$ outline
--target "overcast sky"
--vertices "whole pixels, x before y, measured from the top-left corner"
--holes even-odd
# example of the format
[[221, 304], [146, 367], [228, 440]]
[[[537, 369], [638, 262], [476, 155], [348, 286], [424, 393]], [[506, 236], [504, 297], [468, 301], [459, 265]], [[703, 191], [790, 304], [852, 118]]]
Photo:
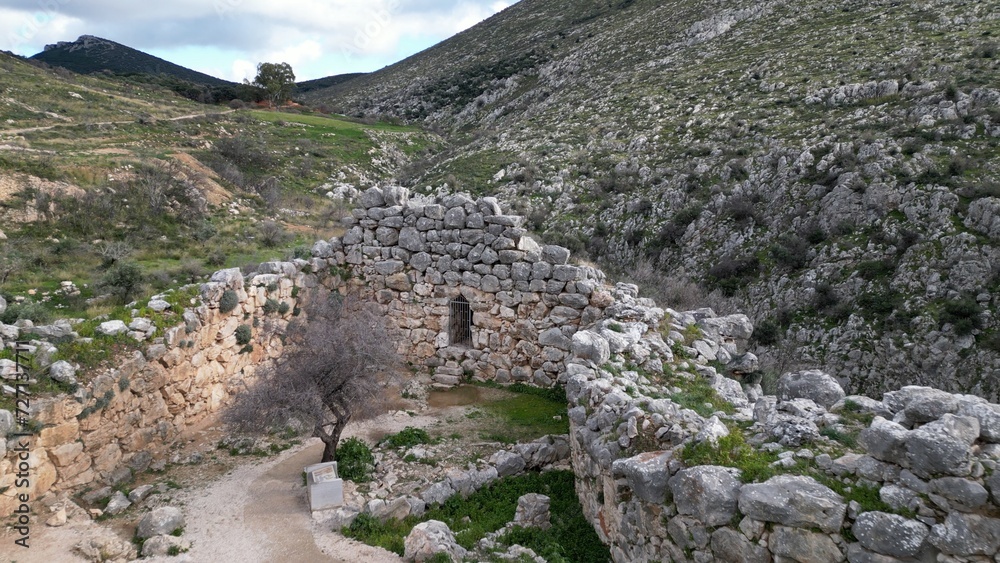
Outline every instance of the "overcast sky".
[[109, 39], [213, 76], [236, 81], [255, 77], [257, 62], [289, 62], [298, 81], [351, 72], [369, 72], [387, 66], [474, 25], [515, 2], [511, 0], [171, 0], [140, 2], [131, 0], [0, 0], [0, 49], [31, 57], [47, 44], [74, 40], [85, 33]]

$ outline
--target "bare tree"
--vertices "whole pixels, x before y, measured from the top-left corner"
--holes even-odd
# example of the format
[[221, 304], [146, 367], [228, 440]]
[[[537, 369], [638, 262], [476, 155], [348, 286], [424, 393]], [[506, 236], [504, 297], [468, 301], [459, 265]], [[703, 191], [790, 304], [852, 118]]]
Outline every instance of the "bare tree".
[[258, 433], [282, 427], [294, 419], [311, 426], [313, 435], [320, 438], [325, 444], [322, 462], [333, 461], [343, 429], [350, 421], [370, 418], [385, 411], [386, 383], [395, 377], [401, 362], [397, 353], [395, 341], [381, 314], [374, 305], [353, 297], [344, 298], [335, 293], [311, 296], [307, 322], [292, 323], [288, 331], [290, 349], [271, 367], [258, 371], [257, 380], [236, 395], [232, 404], [223, 414], [223, 422], [237, 431]]

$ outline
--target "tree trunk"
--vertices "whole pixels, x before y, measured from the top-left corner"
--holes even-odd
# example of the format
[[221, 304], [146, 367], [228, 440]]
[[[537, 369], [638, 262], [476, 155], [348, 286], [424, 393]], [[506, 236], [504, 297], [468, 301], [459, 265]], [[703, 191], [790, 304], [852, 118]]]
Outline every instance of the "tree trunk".
[[335, 461], [336, 453], [337, 441], [332, 440], [330, 436], [320, 436], [325, 445], [321, 462], [322, 463]]
[[335, 461], [337, 448], [343, 431], [351, 416], [340, 417], [333, 425], [331, 432], [326, 432], [318, 424], [314, 430], [314, 435], [320, 438], [324, 444], [324, 451], [321, 463]]

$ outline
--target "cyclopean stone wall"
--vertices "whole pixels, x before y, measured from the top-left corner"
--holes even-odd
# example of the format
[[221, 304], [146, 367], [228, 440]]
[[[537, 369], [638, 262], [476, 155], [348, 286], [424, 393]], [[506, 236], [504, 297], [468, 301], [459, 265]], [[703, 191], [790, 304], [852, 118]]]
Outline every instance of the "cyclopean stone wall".
[[[466, 372], [498, 381], [565, 382], [569, 405], [571, 457], [583, 510], [617, 561], [849, 561], [853, 562], [1000, 561], [1000, 407], [977, 397], [912, 386], [885, 395], [881, 401], [845, 394], [834, 377], [814, 371], [784, 374], [778, 382], [778, 396], [764, 396], [759, 386], [740, 380], [757, 370], [756, 357], [741, 352], [753, 329], [745, 315], [716, 316], [711, 310], [680, 312], [658, 307], [630, 284], [604, 285], [599, 270], [569, 264], [565, 248], [538, 245], [526, 235], [519, 217], [504, 215], [494, 200], [455, 196], [411, 202], [404, 189], [386, 188], [365, 192], [344, 237], [316, 243], [311, 260], [262, 264], [258, 272], [244, 276], [237, 270], [220, 270], [202, 288], [202, 304], [178, 315], [178, 323], [138, 355], [99, 375], [76, 394], [36, 402], [34, 414], [44, 426], [31, 447], [32, 499], [48, 491], [121, 481], [164, 458], [168, 444], [189, 425], [207, 421], [257, 366], [282, 354], [281, 333], [307, 290], [361, 291], [379, 302], [404, 337], [400, 347], [412, 362], [429, 367], [440, 384], [455, 384]], [[698, 444], [742, 443], [742, 455], [716, 458], [737, 467], [685, 465], [683, 451]], [[473, 310], [471, 343], [456, 347], [448, 341], [449, 303], [461, 294]], [[0, 515], [13, 511], [13, 452], [0, 460]], [[691, 390], [707, 386], [733, 407], [704, 417], [690, 408], [707, 396]], [[234, 336], [239, 325], [251, 326], [253, 350], [243, 349]], [[226, 314], [218, 309], [226, 289], [236, 293], [238, 306]], [[776, 458], [765, 470], [746, 461], [760, 454]], [[843, 439], [866, 414], [871, 418], [853, 441]], [[289, 304], [286, 314], [265, 309], [268, 298]], [[0, 412], [0, 431], [9, 422]]]
[[[477, 200], [461, 194], [434, 199], [411, 200], [406, 188], [373, 188], [360, 195], [360, 205], [347, 220], [348, 231], [342, 238], [319, 242], [312, 248], [315, 256], [350, 270], [353, 276], [363, 278], [366, 289], [394, 321], [402, 336], [402, 351], [414, 364], [430, 367], [438, 384], [455, 385], [468, 374], [503, 383], [518, 381], [549, 387], [564, 374], [564, 360], [570, 355], [573, 333], [600, 320], [614, 299], [602, 285], [604, 274], [593, 267], [569, 264], [570, 251], [560, 246], [540, 245], [526, 234], [521, 216], [504, 215], [495, 199], [487, 197]], [[471, 343], [456, 346], [449, 339], [449, 303], [461, 296], [468, 301], [472, 312]]]
[[[584, 350], [567, 364], [571, 449], [578, 494], [586, 515], [619, 562], [668, 561], [767, 563], [773, 561], [874, 563], [1000, 561], [1000, 406], [978, 397], [913, 386], [886, 393], [880, 401], [861, 396], [847, 396], [835, 378], [815, 370], [784, 374], [777, 382], [777, 396], [763, 396], [758, 385], [741, 385], [731, 376], [747, 363], [746, 357], [723, 366], [710, 361], [702, 352], [737, 352], [742, 338], [750, 335], [740, 316], [718, 318], [708, 311], [688, 313], [666, 310], [667, 326], [637, 334], [639, 343], [668, 331], [667, 342], [680, 353], [662, 375], [636, 369], [630, 348], [597, 361]], [[692, 406], [686, 394], [695, 382], [707, 384], [732, 405], [732, 411], [703, 416], [681, 405]], [[715, 456], [717, 465], [687, 465], [683, 451], [714, 444], [717, 451], [742, 453]], [[603, 335], [585, 330], [588, 341], [599, 342]]]
[[[16, 495], [27, 494], [32, 501], [51, 490], [70, 490], [128, 481], [132, 475], [166, 459], [168, 446], [187, 428], [209, 421], [257, 366], [281, 355], [283, 348], [281, 334], [295, 311], [297, 288], [317, 286], [317, 277], [301, 271], [306, 262], [262, 264], [260, 273], [244, 277], [238, 269], [218, 271], [201, 289], [202, 304], [175, 313], [178, 324], [155, 337], [144, 349], [123, 360], [118, 367], [104, 370], [71, 395], [32, 399], [32, 417], [42, 428], [28, 441], [28, 486], [18, 485], [19, 439], [0, 440], [0, 516], [10, 515], [17, 507]], [[231, 312], [221, 313], [218, 303], [227, 289], [237, 295], [237, 305]], [[235, 334], [240, 325], [251, 327], [251, 350], [238, 343]], [[0, 437], [11, 431], [13, 420], [8, 411], [0, 411]], [[268, 299], [288, 304], [288, 313], [265, 312], [264, 307]], [[48, 343], [35, 340], [32, 347], [42, 350]], [[48, 362], [40, 355], [36, 358], [43, 364]]]

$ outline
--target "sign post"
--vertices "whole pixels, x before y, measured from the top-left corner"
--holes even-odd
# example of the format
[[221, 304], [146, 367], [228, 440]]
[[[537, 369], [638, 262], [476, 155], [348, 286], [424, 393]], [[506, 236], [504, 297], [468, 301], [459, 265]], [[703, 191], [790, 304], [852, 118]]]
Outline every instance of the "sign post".
[[338, 477], [336, 461], [307, 466], [305, 470], [307, 477], [308, 492], [310, 508], [313, 511], [341, 507], [343, 503], [343, 481]]

